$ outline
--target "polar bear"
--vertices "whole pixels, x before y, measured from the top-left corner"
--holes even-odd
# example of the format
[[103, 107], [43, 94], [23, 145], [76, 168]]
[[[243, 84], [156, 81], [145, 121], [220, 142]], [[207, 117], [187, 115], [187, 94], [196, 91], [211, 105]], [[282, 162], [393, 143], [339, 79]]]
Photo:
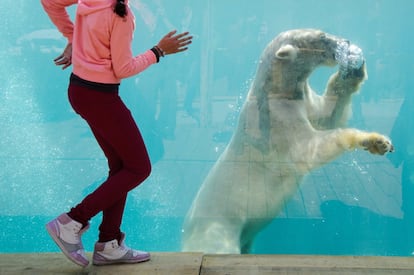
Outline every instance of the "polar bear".
[[[360, 86], [367, 77], [365, 63], [361, 49], [344, 39], [313, 29], [300, 29], [283, 32], [268, 44], [261, 56], [257, 72], [240, 113], [238, 124], [230, 142], [205, 179], [185, 219], [182, 232], [182, 251], [199, 251], [207, 253], [248, 253], [256, 235], [277, 216], [284, 204], [297, 190], [304, 176], [314, 169], [329, 162], [348, 150], [361, 149], [380, 155], [393, 151], [393, 146], [389, 138], [378, 133], [340, 127], [345, 126], [350, 110], [351, 96], [359, 90]], [[319, 95], [312, 90], [308, 82], [310, 74], [320, 65], [331, 66], [339, 65], [338, 70], [331, 76], [323, 95]]]

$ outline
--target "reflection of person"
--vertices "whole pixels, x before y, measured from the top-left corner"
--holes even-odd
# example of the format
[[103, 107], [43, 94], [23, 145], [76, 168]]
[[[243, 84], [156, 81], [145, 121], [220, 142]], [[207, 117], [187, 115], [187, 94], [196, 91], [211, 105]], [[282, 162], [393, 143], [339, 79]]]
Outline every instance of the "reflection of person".
[[[128, 192], [148, 177], [151, 170], [150, 160], [139, 130], [130, 112], [118, 95], [118, 89], [121, 79], [137, 74], [158, 61], [162, 56], [185, 51], [193, 38], [186, 32], [179, 34], [173, 31], [164, 36], [155, 47], [135, 57], [131, 53], [131, 45], [134, 27], [134, 16], [126, 0], [41, 0], [44, 8], [52, 21], [69, 42], [63, 53], [55, 60], [55, 64], [65, 69], [73, 63], [73, 69], [68, 90], [70, 103], [76, 112], [86, 120], [108, 160], [109, 175], [106, 181], [69, 212], [61, 215], [47, 224], [47, 231], [69, 259], [82, 266], [87, 266], [89, 262], [85, 255], [80, 236], [88, 227], [88, 221], [98, 213], [103, 211], [103, 219], [99, 228], [100, 232], [93, 256], [93, 264], [100, 265], [116, 263], [134, 263], [149, 260], [149, 253], [131, 249], [124, 245], [125, 234], [119, 231]], [[78, 3], [75, 25], [69, 18], [66, 7]]]
[[[148, 109], [152, 110], [155, 118], [155, 131], [160, 138], [171, 140], [175, 138], [175, 133], [177, 125], [177, 114], [182, 97], [185, 93], [184, 106], [186, 112], [194, 97], [199, 90], [199, 84], [197, 72], [198, 58], [194, 58], [194, 54], [198, 55], [197, 45], [192, 44], [192, 56], [186, 54], [182, 55], [180, 64], [164, 64], [164, 71], [169, 77], [161, 82], [155, 77], [150, 74], [155, 72], [150, 72], [139, 78], [145, 86], [150, 86], [157, 90], [157, 93], [145, 94], [145, 97], [148, 103]], [[131, 5], [138, 9], [140, 14], [146, 18], [145, 23], [142, 27], [146, 27], [151, 34], [162, 32], [166, 29], [188, 29], [190, 25], [193, 33], [196, 26], [195, 22], [200, 16], [193, 16], [193, 10], [189, 4], [192, 1], [188, 0], [182, 1], [181, 10], [174, 9], [176, 3], [166, 0], [159, 0], [157, 1], [151, 1], [144, 4], [143, 1], [131, 1]], [[140, 123], [145, 139], [145, 130]], [[194, 92], [194, 96], [189, 94]], [[169, 10], [174, 13], [168, 13]], [[192, 98], [186, 96], [192, 96]]]

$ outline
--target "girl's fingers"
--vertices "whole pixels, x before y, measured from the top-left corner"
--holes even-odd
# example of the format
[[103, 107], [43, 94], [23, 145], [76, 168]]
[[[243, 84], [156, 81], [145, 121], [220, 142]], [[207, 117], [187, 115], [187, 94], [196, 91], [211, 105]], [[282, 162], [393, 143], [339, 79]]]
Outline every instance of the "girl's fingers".
[[190, 33], [188, 32], [183, 32], [185, 33], [178, 34], [175, 36], [177, 39], [178, 37], [178, 39], [188, 35]]
[[64, 56], [64, 54], [62, 54], [60, 55], [54, 59], [55, 62], [61, 60]]
[[164, 37], [170, 37], [174, 36], [174, 34], [178, 31], [174, 30], [170, 32]]

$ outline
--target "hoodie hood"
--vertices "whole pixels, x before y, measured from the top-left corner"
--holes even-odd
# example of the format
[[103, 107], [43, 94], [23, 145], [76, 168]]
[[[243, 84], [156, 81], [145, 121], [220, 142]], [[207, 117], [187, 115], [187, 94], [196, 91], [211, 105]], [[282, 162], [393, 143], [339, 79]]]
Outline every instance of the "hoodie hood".
[[[78, 5], [77, 12], [81, 15], [86, 15], [111, 7], [111, 8], [115, 5], [116, 1], [117, 0], [80, 0], [78, 1]], [[128, 0], [124, 0], [125, 3], [128, 4]]]

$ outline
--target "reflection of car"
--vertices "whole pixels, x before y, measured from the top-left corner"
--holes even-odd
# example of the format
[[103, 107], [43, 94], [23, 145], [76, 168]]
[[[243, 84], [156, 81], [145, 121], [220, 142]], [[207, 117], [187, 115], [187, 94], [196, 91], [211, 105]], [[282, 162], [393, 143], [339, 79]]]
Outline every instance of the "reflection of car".
[[31, 51], [38, 52], [46, 54], [53, 53], [61, 53], [64, 48], [66, 40], [57, 30], [53, 29], [40, 29], [42, 30], [37, 30], [30, 33], [24, 35], [17, 39], [16, 43], [16, 47], [14, 50], [15, 54], [20, 53], [23, 51]]

